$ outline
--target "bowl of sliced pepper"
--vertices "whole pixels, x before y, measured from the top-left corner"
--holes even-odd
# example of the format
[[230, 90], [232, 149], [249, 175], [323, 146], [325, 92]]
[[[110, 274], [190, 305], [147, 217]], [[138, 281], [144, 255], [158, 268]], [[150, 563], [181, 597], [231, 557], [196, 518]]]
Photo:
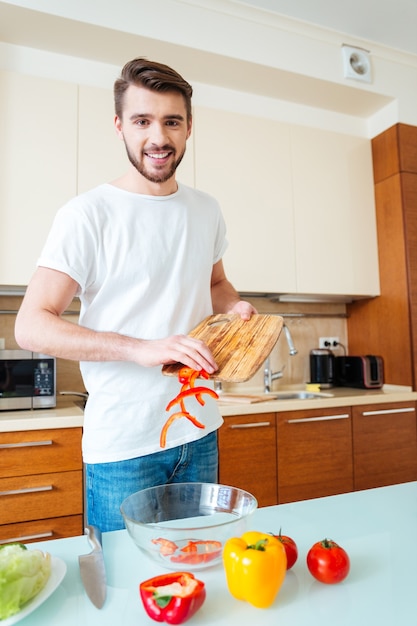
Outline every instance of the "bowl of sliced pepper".
[[200, 570], [221, 563], [224, 543], [231, 537], [244, 533], [248, 528], [249, 519], [258, 506], [256, 498], [248, 492], [232, 486], [210, 483], [174, 483], [145, 489], [131, 495], [122, 502], [121, 509], [127, 531], [137, 547], [149, 557], [168, 569], [179, 571], [191, 571]]

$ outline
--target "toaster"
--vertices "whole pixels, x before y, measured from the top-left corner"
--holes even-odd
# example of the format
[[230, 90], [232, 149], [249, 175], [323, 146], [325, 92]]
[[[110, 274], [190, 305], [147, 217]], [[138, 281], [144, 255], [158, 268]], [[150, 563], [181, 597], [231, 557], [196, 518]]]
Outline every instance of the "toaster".
[[335, 358], [335, 374], [336, 384], [340, 386], [361, 388], [370, 389], [378, 389], [382, 387], [384, 382], [383, 360], [381, 356], [369, 355], [363, 356], [339, 356]]

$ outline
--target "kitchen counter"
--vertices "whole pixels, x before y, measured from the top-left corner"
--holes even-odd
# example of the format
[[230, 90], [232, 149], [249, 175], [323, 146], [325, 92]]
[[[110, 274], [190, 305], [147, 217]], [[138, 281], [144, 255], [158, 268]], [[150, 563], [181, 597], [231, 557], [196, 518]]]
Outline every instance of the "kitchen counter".
[[[257, 609], [232, 597], [227, 590], [222, 564], [198, 573], [197, 577], [205, 582], [207, 591], [205, 604], [189, 623], [196, 625], [222, 626], [258, 624], [262, 626], [285, 624], [305, 626], [363, 626], [371, 624], [382, 626], [414, 626], [416, 622], [416, 583], [417, 537], [415, 531], [417, 519], [417, 482], [258, 509], [252, 519], [251, 528], [266, 532], [279, 531], [292, 536], [298, 544], [299, 559], [287, 576], [274, 604], [269, 609]], [[86, 537], [76, 537], [39, 543], [35, 546], [65, 560], [67, 572], [62, 583], [48, 600], [22, 621], [22, 626], [71, 626], [84, 623], [90, 626], [135, 626], [156, 624], [146, 615], [138, 595], [138, 583], [165, 570], [141, 553], [133, 544], [127, 530], [102, 534], [107, 575], [108, 591], [106, 603], [101, 610], [96, 609], [86, 597], [79, 575], [78, 555], [89, 552], [90, 548]], [[324, 585], [314, 580], [308, 571], [305, 562], [307, 552], [313, 543], [326, 537], [335, 540], [345, 548], [351, 558], [351, 572], [346, 580], [336, 585]]]
[[[219, 405], [221, 413], [224, 417], [236, 415], [255, 414], [286, 411], [305, 410], [378, 403], [417, 401], [417, 392], [412, 391], [410, 387], [391, 385], [384, 385], [383, 389], [367, 390], [348, 388], [333, 388], [322, 391], [330, 396], [305, 400], [295, 399], [287, 400], [281, 399], [262, 402], [250, 403], [239, 401], [239, 394], [236, 394], [236, 402], [222, 404], [220, 395]], [[0, 412], [0, 432], [4, 432], [75, 427], [83, 426], [83, 410], [72, 402], [64, 401], [53, 409], [46, 409]], [[288, 387], [281, 386], [270, 394], [305, 389], [299, 386]], [[258, 389], [250, 392], [256, 395], [261, 395]]]
[[[417, 401], [417, 392], [412, 391], [410, 386], [384, 385], [382, 389], [369, 390], [343, 387], [326, 389], [321, 390], [320, 393], [326, 394], [326, 397], [318, 397], [310, 399], [274, 399], [263, 402], [248, 403], [239, 401], [239, 395], [236, 394], [236, 403], [229, 402], [222, 404], [221, 397], [219, 402], [221, 412], [224, 417], [228, 416], [288, 411], [294, 411], [371, 404]], [[278, 393], [305, 390], [305, 387], [298, 386], [280, 387], [271, 392], [271, 397]], [[251, 392], [256, 395], [256, 391]]]
[[15, 411], [4, 411], [0, 412], [0, 432], [7, 432], [33, 430], [39, 430], [74, 427], [83, 427], [83, 412], [81, 408], [72, 403], [69, 405], [58, 405], [57, 408]]

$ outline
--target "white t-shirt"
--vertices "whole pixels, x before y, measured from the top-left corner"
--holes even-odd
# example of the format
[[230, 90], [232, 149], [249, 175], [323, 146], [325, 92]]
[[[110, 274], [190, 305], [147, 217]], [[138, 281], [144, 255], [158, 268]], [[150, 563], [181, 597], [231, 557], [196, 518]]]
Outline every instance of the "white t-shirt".
[[[73, 199], [58, 211], [48, 238], [37, 264], [66, 273], [79, 284], [80, 325], [99, 331], [113, 331], [129, 336], [147, 339], [163, 338], [173, 334], [186, 334], [212, 311], [210, 282], [213, 264], [221, 259], [227, 246], [224, 221], [218, 203], [208, 195], [183, 185], [171, 196], [149, 196], [127, 192], [109, 184], [105, 184]], [[162, 375], [161, 367], [147, 368], [128, 362], [81, 362], [81, 371], [89, 397], [85, 413], [83, 441], [83, 456], [86, 463], [98, 463], [122, 460], [160, 451], [160, 433], [163, 425], [178, 406], [167, 413], [166, 406], [181, 390], [177, 378]], [[199, 430], [186, 418], [177, 419], [168, 430], [166, 449], [201, 438], [218, 428], [223, 421], [215, 401], [205, 395], [206, 404], [202, 407], [192, 398], [187, 400], [186, 409], [206, 426]]]

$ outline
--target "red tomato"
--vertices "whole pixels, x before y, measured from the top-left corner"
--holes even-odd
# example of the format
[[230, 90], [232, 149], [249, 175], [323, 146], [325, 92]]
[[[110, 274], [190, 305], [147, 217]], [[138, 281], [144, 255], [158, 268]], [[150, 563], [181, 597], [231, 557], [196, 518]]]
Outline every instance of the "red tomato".
[[283, 545], [285, 549], [287, 560], [287, 571], [294, 565], [297, 560], [298, 556], [298, 550], [297, 546], [295, 542], [292, 538], [288, 536], [282, 535], [280, 530], [279, 535], [274, 535]]
[[334, 584], [340, 582], [346, 578], [350, 569], [350, 563], [349, 556], [343, 548], [333, 541], [328, 539], [325, 539], [314, 544], [310, 549], [307, 555], [307, 566], [310, 572], [318, 581], [328, 584]]

